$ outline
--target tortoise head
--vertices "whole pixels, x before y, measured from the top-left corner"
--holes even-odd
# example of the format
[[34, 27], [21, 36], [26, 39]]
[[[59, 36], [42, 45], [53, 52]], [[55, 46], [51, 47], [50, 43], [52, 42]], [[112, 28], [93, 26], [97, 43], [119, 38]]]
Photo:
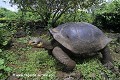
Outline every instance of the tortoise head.
[[29, 45], [39, 48], [44, 48], [44, 41], [40, 38], [34, 38], [30, 39], [30, 41], [28, 42], [28, 46]]

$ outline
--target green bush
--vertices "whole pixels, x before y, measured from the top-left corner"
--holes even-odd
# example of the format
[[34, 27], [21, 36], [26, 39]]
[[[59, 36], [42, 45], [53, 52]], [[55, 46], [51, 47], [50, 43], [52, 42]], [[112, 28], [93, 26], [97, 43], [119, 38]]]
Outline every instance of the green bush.
[[5, 29], [5, 25], [4, 24], [0, 24], [0, 49], [2, 49], [8, 44], [11, 39], [12, 36], [11, 32]]
[[12, 19], [13, 20], [17, 18], [17, 13], [15, 12], [11, 12], [13, 11], [8, 10], [5, 8], [0, 8], [0, 18], [11, 20]]
[[10, 76], [11, 68], [6, 65], [6, 54], [5, 56], [4, 51], [7, 47], [8, 48], [10, 42], [12, 37], [12, 33], [15, 31], [13, 31], [13, 27], [10, 22], [16, 18], [15, 15], [16, 17], [16, 13], [15, 13], [4, 8], [0, 8], [0, 80], [5, 80], [8, 76], [9, 74]]
[[4, 50], [7, 45], [8, 47], [8, 44], [11, 38], [11, 33], [5, 29], [4, 30], [4, 25], [2, 24], [0, 24], [0, 79], [5, 80], [9, 74], [11, 70], [10, 68], [5, 65], [5, 59], [6, 61], [5, 56], [3, 53], [3, 49]]
[[11, 70], [9, 66], [8, 68], [5, 64], [5, 63], [4, 59], [0, 58], [0, 79], [4, 80], [9, 74]]
[[120, 32], [119, 29], [120, 31], [120, 26], [119, 28], [120, 22], [120, 0], [114, 0], [114, 1], [108, 4], [108, 3], [103, 4], [101, 7], [94, 12], [95, 16], [94, 24], [100, 28], [105, 30], [108, 31], [116, 32]]
[[90, 14], [83, 10], [79, 10], [73, 13], [67, 13], [63, 14], [59, 20], [58, 19], [58, 24], [69, 22], [87, 22], [92, 23], [93, 22], [93, 18], [92, 18], [91, 14]]
[[120, 28], [119, 24], [120, 26], [120, 14], [114, 13], [105, 13], [101, 15], [101, 14], [96, 15], [95, 22], [94, 22], [98, 27], [107, 31], [118, 32], [119, 32]]

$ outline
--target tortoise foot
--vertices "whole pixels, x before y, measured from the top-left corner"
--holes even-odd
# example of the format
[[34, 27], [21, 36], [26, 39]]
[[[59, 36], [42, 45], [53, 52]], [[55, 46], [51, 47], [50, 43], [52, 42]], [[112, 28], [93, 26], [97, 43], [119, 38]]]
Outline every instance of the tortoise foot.
[[69, 73], [74, 71], [74, 69], [72, 68], [67, 67], [63, 67], [62, 70], [64, 72]]
[[119, 74], [119, 70], [110, 62], [108, 62], [104, 64], [105, 67], [110, 70], [117, 75]]

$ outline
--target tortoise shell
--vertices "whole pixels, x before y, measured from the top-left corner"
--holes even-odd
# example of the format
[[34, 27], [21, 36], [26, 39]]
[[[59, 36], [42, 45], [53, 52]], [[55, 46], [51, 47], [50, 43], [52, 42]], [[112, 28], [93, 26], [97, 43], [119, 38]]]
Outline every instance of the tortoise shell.
[[64, 47], [77, 54], [87, 53], [94, 52], [98, 51], [104, 48], [111, 40], [111, 39], [105, 36], [105, 35], [100, 29], [93, 25], [85, 22], [68, 22], [70, 23], [66, 23], [58, 26], [56, 28], [50, 29], [49, 30], [52, 35], [54, 39], [64, 46]]

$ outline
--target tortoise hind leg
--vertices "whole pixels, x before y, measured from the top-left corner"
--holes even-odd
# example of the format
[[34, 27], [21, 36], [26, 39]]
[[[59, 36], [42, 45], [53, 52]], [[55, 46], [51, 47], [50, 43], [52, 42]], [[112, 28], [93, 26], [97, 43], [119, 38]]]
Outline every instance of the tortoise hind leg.
[[111, 57], [109, 48], [108, 47], [107, 45], [105, 48], [101, 50], [102, 56], [103, 57], [102, 60], [103, 64], [105, 64], [109, 62], [113, 63], [112, 57]]
[[110, 54], [110, 51], [107, 45], [105, 48], [101, 50], [102, 55], [103, 59], [102, 57], [102, 62], [106, 68], [110, 70], [116, 74], [118, 74], [118, 72], [117, 68], [115, 68], [113, 64], [113, 60]]
[[61, 63], [65, 65], [65, 71], [72, 71], [74, 68], [76, 64], [75, 61], [74, 61], [71, 59], [70, 58], [60, 47], [55, 47], [52, 52], [54, 57]]

